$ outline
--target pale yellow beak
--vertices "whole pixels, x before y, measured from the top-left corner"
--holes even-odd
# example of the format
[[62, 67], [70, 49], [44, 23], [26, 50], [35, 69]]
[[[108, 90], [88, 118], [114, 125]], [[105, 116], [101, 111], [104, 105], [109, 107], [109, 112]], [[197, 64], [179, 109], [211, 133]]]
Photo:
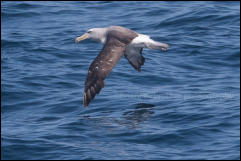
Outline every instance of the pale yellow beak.
[[76, 38], [75, 41], [75, 43], [77, 43], [88, 38], [88, 36], [89, 35], [85, 34], [81, 36]]

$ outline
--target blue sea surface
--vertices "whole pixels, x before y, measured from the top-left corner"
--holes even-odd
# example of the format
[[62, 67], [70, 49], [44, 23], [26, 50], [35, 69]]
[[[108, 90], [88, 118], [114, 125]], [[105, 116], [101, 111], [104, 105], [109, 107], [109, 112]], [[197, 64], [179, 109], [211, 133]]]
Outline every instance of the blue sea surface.
[[[119, 2], [69, 2], [65, 1], [55, 2], [20, 1], [12, 2], [2, 1], [1, 6], [1, 135], [1, 159], [5, 160], [16, 159], [57, 159], [61, 160], [84, 159], [227, 159], [240, 160], [240, 2], [137, 2], [133, 1]], [[87, 40], [77, 44], [73, 40], [91, 28], [117, 25], [127, 27], [140, 33], [149, 35], [154, 40], [169, 44], [170, 48], [165, 52], [156, 50], [144, 49], [143, 54], [146, 60], [141, 72], [137, 72], [124, 57], [119, 62], [105, 81], [105, 86], [86, 109], [83, 105], [83, 98], [84, 84], [89, 66], [101, 49], [103, 45]]]

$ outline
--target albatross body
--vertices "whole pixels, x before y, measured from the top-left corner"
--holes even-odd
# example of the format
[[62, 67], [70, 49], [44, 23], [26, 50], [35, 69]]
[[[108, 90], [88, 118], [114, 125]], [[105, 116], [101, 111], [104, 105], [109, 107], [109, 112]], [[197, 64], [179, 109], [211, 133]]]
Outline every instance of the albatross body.
[[84, 106], [88, 106], [91, 100], [93, 100], [96, 94], [99, 94], [100, 90], [104, 87], [104, 79], [108, 76], [112, 69], [119, 61], [124, 54], [129, 62], [137, 71], [141, 72], [141, 66], [144, 65], [145, 59], [142, 55], [142, 49], [147, 48], [159, 50], [167, 50], [168, 46], [167, 44], [162, 43], [152, 40], [148, 35], [140, 34], [132, 30], [119, 26], [111, 26], [104, 28], [94, 28], [87, 31], [83, 36], [77, 37], [75, 41], [76, 43], [85, 39], [89, 39], [105, 44], [99, 54], [91, 64], [89, 68], [87, 77], [85, 82], [85, 86], [83, 102]]

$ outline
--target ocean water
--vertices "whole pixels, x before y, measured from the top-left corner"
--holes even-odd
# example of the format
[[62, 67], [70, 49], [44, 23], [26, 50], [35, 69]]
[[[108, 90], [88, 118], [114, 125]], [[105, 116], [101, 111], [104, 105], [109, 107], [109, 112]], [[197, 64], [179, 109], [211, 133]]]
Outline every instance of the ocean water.
[[[112, 2], [20, 2], [11, 2], [3, 1], [1, 5], [1, 131], [1, 159], [96, 159], [233, 159], [240, 160], [240, 2]], [[111, 26], [109, 25], [120, 25], [148, 35], [155, 40], [169, 44], [171, 48], [165, 52], [147, 49], [142, 50], [146, 61], [141, 72], [137, 72], [124, 57], [119, 62], [105, 81], [105, 88], [98, 94], [87, 109], [83, 105], [83, 96], [84, 84], [89, 66], [101, 49], [103, 45], [87, 40], [75, 45], [74, 40], [90, 28]]]

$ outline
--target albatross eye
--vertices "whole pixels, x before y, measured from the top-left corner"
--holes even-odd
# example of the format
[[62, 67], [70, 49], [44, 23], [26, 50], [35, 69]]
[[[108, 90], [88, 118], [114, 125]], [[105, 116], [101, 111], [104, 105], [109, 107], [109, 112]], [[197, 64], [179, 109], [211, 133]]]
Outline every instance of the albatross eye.
[[86, 33], [91, 33], [93, 31], [89, 31]]

